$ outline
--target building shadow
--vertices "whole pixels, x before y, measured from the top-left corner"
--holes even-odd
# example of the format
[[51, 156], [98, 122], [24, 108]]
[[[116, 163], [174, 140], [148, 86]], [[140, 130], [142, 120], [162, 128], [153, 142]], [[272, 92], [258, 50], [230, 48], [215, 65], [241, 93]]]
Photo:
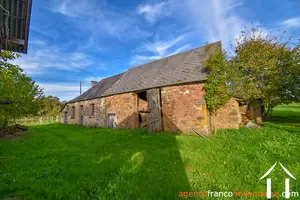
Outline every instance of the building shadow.
[[[118, 166], [111, 178], [106, 184], [103, 194], [104, 198], [114, 199], [177, 199], [179, 192], [187, 192], [191, 191], [189, 182], [180, 153], [176, 138], [177, 133], [170, 134], [168, 133], [159, 132], [151, 134], [147, 132], [147, 128], [133, 129], [128, 129], [130, 136], [126, 135], [121, 135], [118, 138], [118, 132], [125, 130], [121, 128], [116, 130], [115, 136], [117, 137], [114, 143], [115, 146], [114, 151], [109, 153], [109, 159], [105, 160], [102, 164], [106, 166], [113, 165], [111, 162], [117, 162]], [[135, 116], [130, 116], [124, 121], [127, 122], [131, 119], [135, 118]], [[120, 122], [120, 124], [125, 124], [127, 123]], [[175, 128], [176, 130], [180, 130], [179, 128]], [[122, 196], [126, 194], [128, 196]]]

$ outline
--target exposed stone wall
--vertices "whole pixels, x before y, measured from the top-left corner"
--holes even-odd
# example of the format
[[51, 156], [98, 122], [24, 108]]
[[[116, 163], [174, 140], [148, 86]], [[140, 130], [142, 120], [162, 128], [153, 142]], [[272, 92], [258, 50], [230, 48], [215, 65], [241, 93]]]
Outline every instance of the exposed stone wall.
[[197, 131], [205, 134], [209, 133], [208, 121], [206, 103], [204, 99], [204, 92], [203, 88], [204, 84], [190, 84], [188, 85], [182, 85], [165, 87], [161, 89], [162, 110], [163, 120], [163, 125], [164, 131], [173, 132], [181, 132], [192, 133], [193, 129]]
[[[70, 124], [81, 124], [81, 106], [83, 106], [83, 114], [82, 112], [83, 117], [82, 124], [86, 126], [98, 126], [105, 127], [107, 123], [107, 118], [105, 106], [104, 107], [105, 99], [103, 98], [99, 99], [96, 99], [79, 102], [73, 103], [67, 105], [62, 112], [62, 122], [64, 122], [64, 112], [68, 111], [67, 112], [67, 123]], [[95, 105], [94, 110], [95, 108], [94, 116], [90, 115], [91, 104]], [[75, 118], [72, 118], [72, 107], [75, 106]]]
[[223, 107], [217, 110], [215, 114], [211, 116], [211, 125], [212, 129], [217, 128], [215, 129], [228, 128], [239, 128], [240, 125], [242, 121], [241, 113], [240, 112], [239, 103], [233, 98], [231, 98]]
[[[209, 131], [213, 129], [230, 128], [238, 128], [246, 122], [250, 120], [256, 120], [257, 122], [261, 122], [261, 109], [260, 104], [253, 106], [243, 105], [234, 98], [232, 98], [212, 116], [209, 115], [204, 97], [205, 92], [203, 89], [204, 83], [200, 83], [195, 84], [171, 86], [161, 88], [161, 100], [163, 127], [163, 130], [167, 132], [174, 132], [193, 133], [196, 131], [205, 134], [209, 134]], [[141, 99], [134, 93], [126, 93], [102, 98], [69, 104], [63, 109], [61, 119], [63, 124], [65, 112], [67, 113], [67, 124], [81, 124], [81, 119], [80, 106], [83, 105], [83, 119], [82, 124], [86, 126], [108, 127], [108, 113], [115, 113], [116, 125], [117, 128], [130, 128], [132, 129], [147, 125], [147, 115], [148, 105], [147, 101]], [[95, 104], [95, 115], [90, 117], [90, 105]], [[72, 106], [75, 106], [75, 119], [71, 118], [72, 112]], [[142, 123], [139, 125], [139, 111], [141, 111]]]
[[[132, 93], [126, 93], [128, 94], [123, 94], [91, 100], [73, 103], [67, 105], [62, 112], [62, 121], [64, 124], [64, 112], [68, 111], [67, 112], [67, 124], [81, 124], [81, 110], [80, 106], [83, 106], [83, 126], [108, 127], [108, 113], [116, 113], [116, 118], [117, 128], [138, 128], [137, 101], [137, 96]], [[95, 105], [95, 110], [94, 117], [90, 115], [91, 104]], [[75, 118], [73, 119], [71, 118], [72, 112], [72, 106], [75, 106]]]
[[138, 98], [138, 111], [148, 111], [148, 102], [147, 101], [140, 98]]
[[125, 93], [127, 94], [123, 94], [111, 96], [105, 98], [105, 106], [108, 114], [109, 113], [115, 113], [116, 115], [117, 123], [117, 127], [120, 128], [138, 128], [138, 111], [137, 113], [138, 100], [137, 95], [133, 93]]

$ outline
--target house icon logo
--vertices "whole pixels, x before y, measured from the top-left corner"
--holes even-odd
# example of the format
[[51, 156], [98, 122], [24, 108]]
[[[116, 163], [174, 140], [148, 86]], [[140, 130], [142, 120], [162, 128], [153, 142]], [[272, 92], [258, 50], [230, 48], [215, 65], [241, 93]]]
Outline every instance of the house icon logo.
[[[285, 180], [285, 197], [286, 199], [290, 198], [290, 180], [291, 179], [287, 178]], [[266, 187], [267, 191], [266, 195], [267, 199], [271, 199], [271, 178], [267, 178], [267, 185]], [[273, 170], [277, 164], [277, 162], [259, 179], [261, 180], [268, 176]], [[282, 165], [279, 161], [279, 163], [281, 167], [288, 176], [295, 180], [297, 179]]]

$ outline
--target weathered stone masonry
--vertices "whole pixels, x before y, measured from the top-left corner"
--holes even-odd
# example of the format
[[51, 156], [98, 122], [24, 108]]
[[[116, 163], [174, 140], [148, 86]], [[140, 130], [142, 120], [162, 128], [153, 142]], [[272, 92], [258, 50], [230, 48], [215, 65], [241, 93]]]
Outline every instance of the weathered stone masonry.
[[203, 88], [204, 84], [201, 83], [197, 84], [193, 84], [173, 86], [165, 87], [161, 89], [162, 108], [163, 120], [163, 127], [165, 131], [174, 132], [193, 132], [193, 129], [198, 132], [198, 131], [203, 133], [208, 134], [208, 123], [206, 104], [204, 98], [204, 92]]
[[[108, 119], [108, 114], [112, 113], [116, 114], [117, 124], [118, 128], [138, 128], [137, 119], [137, 95], [133, 93], [123, 94], [117, 95], [79, 102], [68, 104], [65, 108], [62, 113], [62, 122], [64, 117], [65, 112], [67, 111], [67, 124], [81, 124], [81, 118], [80, 120], [81, 115], [80, 106], [83, 105], [83, 121], [82, 125], [87, 126], [103, 127], [107, 127]], [[90, 107], [91, 103], [95, 105], [95, 112], [94, 116], [90, 116]], [[75, 118], [71, 119], [72, 107], [75, 106]]]

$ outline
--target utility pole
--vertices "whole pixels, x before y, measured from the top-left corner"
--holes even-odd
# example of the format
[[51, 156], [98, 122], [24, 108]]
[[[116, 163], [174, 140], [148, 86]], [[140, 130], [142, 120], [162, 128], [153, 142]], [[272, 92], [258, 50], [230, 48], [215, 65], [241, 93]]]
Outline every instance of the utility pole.
[[82, 81], [80, 81], [80, 96], [82, 93]]

